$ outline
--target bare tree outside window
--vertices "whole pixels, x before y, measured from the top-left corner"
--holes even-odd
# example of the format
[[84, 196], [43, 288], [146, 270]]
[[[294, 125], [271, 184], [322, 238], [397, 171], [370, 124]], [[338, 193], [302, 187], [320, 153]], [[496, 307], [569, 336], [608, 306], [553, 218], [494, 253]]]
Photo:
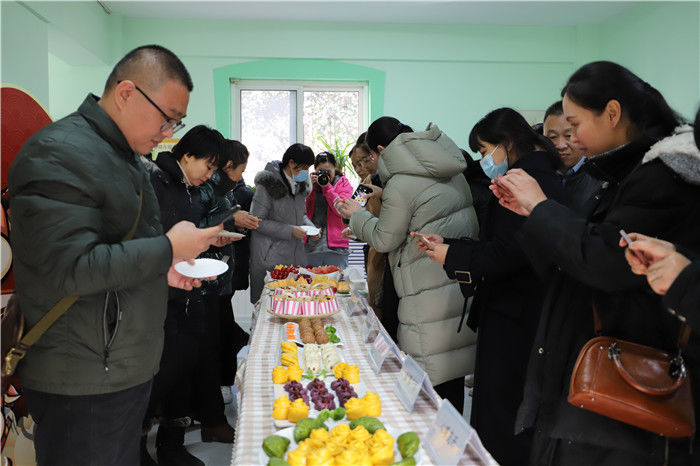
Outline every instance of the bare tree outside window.
[[274, 160], [281, 160], [286, 149], [293, 143], [291, 129], [293, 114], [293, 91], [263, 90], [242, 90], [241, 95], [241, 141], [248, 148], [250, 155], [246, 171], [251, 182], [257, 172], [262, 171], [267, 163]]
[[240, 135], [240, 141], [248, 147], [250, 153], [246, 179], [251, 178], [271, 160], [280, 160], [287, 147], [295, 142], [301, 142], [311, 147], [315, 154], [327, 150], [336, 154], [338, 166], [355, 185], [359, 182], [347, 155], [359, 135], [365, 128], [365, 119], [361, 114], [367, 106], [364, 102], [366, 92], [361, 85], [346, 87], [331, 85], [326, 89], [318, 85], [307, 85], [296, 82], [282, 82], [272, 83], [240, 81], [233, 85], [240, 90], [240, 106], [240, 119], [234, 118], [234, 122], [240, 123], [240, 134], [235, 123], [233, 133]]

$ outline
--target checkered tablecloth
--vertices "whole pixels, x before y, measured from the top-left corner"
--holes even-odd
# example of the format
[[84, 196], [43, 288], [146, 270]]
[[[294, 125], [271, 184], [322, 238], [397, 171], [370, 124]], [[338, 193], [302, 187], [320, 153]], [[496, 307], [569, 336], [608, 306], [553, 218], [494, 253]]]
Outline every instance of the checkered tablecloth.
[[[284, 320], [267, 312], [269, 293], [264, 293], [255, 308], [253, 330], [249, 353], [244, 363], [240, 365], [236, 377], [241, 396], [236, 427], [236, 436], [231, 465], [252, 465], [260, 463], [260, 452], [263, 439], [276, 431], [271, 414], [274, 399], [271, 375], [273, 367], [279, 365], [280, 345]], [[376, 374], [371, 368], [368, 358], [368, 345], [361, 342], [360, 319], [350, 315], [353, 309], [356, 313], [363, 304], [354, 297], [341, 297], [339, 301], [341, 312], [323, 321], [334, 325], [343, 339], [342, 349], [346, 362], [360, 366], [360, 380], [365, 387], [378, 395], [382, 405], [381, 421], [399, 430], [417, 432], [423, 441], [436, 417], [437, 410], [423, 392], [416, 402], [413, 412], [407, 412], [393, 391], [401, 364], [393, 355], [385, 361], [380, 374]], [[470, 465], [485, 464], [467, 449], [459, 464]], [[496, 464], [492, 459], [488, 464]], [[427, 462], [432, 462], [428, 456]]]

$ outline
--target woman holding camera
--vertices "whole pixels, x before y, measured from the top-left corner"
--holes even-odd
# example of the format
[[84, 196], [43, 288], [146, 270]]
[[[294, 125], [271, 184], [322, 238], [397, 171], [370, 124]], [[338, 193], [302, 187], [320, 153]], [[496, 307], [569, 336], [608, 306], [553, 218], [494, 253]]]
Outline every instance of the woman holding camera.
[[345, 227], [342, 222], [342, 218], [334, 206], [334, 200], [338, 198], [346, 199], [352, 196], [353, 189], [349, 181], [340, 171], [336, 170], [336, 160], [334, 155], [328, 152], [321, 152], [316, 157], [314, 163], [315, 173], [310, 175], [313, 185], [313, 189], [306, 199], [306, 215], [313, 223], [321, 228], [320, 238], [316, 240], [308, 239], [306, 244], [307, 260], [308, 264], [314, 266], [333, 265], [343, 269], [348, 266], [349, 248], [349, 240], [342, 237], [342, 232]]

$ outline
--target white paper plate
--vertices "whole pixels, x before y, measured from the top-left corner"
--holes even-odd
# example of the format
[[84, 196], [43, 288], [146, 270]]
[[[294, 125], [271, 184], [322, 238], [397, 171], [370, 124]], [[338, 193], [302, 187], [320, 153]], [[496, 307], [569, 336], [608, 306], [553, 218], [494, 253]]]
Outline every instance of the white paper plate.
[[[288, 427], [273, 433], [276, 435], [289, 439], [290, 443], [283, 459], [287, 459], [287, 453], [297, 449], [298, 445], [294, 440], [294, 427]], [[397, 439], [400, 435], [409, 430], [401, 431], [385, 424], [380, 415], [379, 418], [384, 424], [388, 433], [394, 438], [394, 461], [397, 462], [402, 459], [398, 449]], [[418, 450], [413, 457], [417, 465], [430, 464], [430, 460], [423, 450], [423, 440], [421, 437], [421, 444]], [[262, 448], [262, 442], [260, 442], [259, 453], [259, 464], [264, 465], [268, 464], [269, 458]], [[337, 425], [343, 423], [348, 424], [351, 422], [345, 419], [341, 421], [328, 420], [324, 423], [328, 426], [329, 431]]]
[[304, 225], [299, 227], [305, 231], [307, 236], [314, 236], [320, 234], [320, 229], [314, 226]]
[[228, 265], [224, 262], [215, 259], [205, 258], [195, 259], [195, 264], [191, 265], [185, 261], [175, 264], [174, 269], [181, 274], [191, 278], [204, 278], [215, 277], [227, 271]]
[[228, 231], [225, 231], [227, 230], [221, 232], [216, 236], [220, 237], [235, 238], [233, 239], [240, 238], [244, 238], [245, 236], [246, 235], [240, 233]]

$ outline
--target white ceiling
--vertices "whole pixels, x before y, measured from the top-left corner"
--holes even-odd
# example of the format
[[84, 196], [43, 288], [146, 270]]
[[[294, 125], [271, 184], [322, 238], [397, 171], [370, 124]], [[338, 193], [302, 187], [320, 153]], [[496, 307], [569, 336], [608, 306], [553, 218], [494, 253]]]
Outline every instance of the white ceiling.
[[426, 24], [538, 25], [568, 26], [603, 22], [616, 15], [641, 3], [637, 1], [580, 1], [576, 2], [550, 1], [527, 2], [523, 1], [360, 1], [296, 1], [292, 0], [276, 1], [246, 1], [240, 0], [218, 1], [101, 1], [108, 9], [128, 17], [151, 18], [210, 19], [241, 21], [297, 21], [363, 23]]

